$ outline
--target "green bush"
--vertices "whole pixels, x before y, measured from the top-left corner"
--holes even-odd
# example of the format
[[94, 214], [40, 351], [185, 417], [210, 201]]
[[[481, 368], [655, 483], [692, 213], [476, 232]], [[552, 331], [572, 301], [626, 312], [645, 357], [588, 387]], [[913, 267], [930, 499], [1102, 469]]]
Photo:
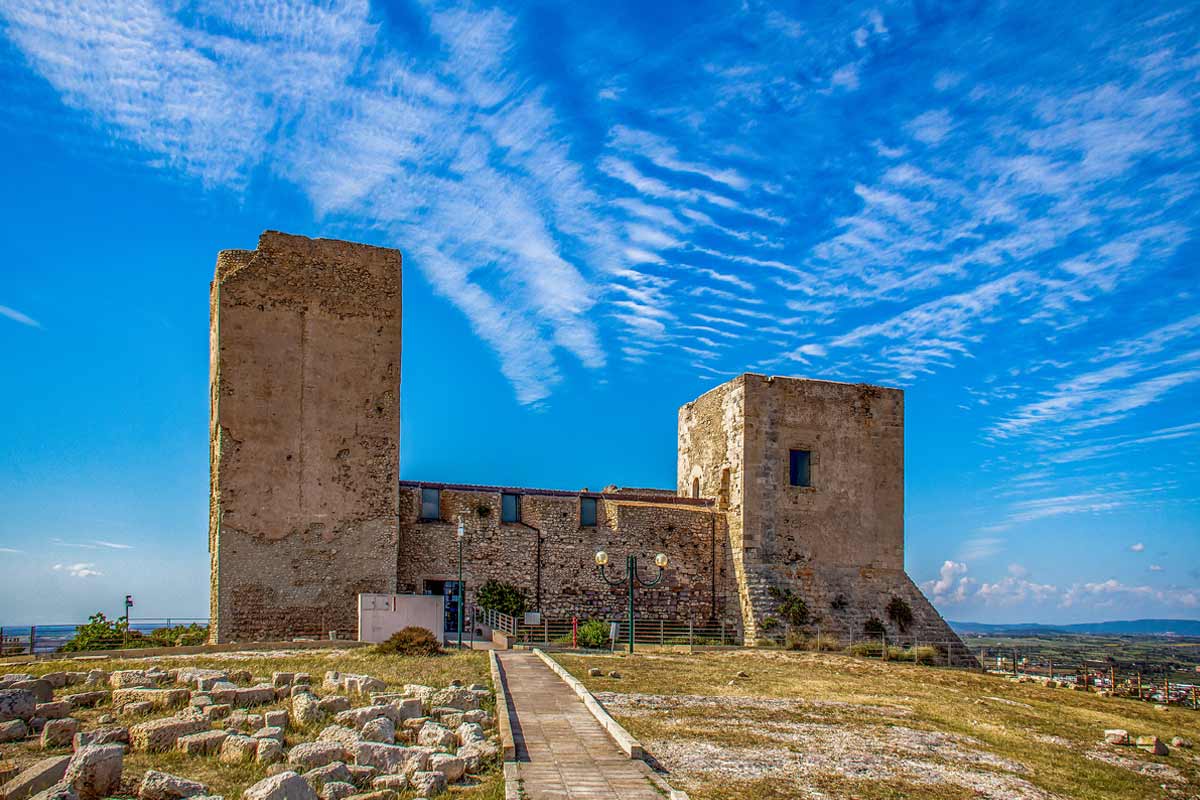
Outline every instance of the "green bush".
[[872, 616], [863, 624], [863, 630], [866, 635], [876, 637], [886, 635], [886, 628], [883, 623], [878, 617]]
[[937, 647], [928, 645], [919, 646], [913, 647], [911, 651], [913, 659], [916, 663], [925, 664], [932, 664], [936, 663], [943, 657]]
[[609, 625], [601, 620], [592, 619], [586, 621], [579, 625], [577, 639], [579, 646], [592, 649], [601, 649], [607, 646], [609, 638]]
[[376, 645], [374, 651], [378, 654], [421, 656], [428, 656], [439, 655], [442, 651], [439, 643], [434, 634], [425, 628], [411, 626], [402, 629], [391, 636], [386, 640]]
[[511, 584], [501, 582], [494, 579], [489, 579], [482, 584], [477, 592], [477, 602], [481, 608], [496, 611], [514, 617], [520, 617], [526, 611], [526, 602], [524, 594], [519, 588]]
[[805, 602], [801, 597], [790, 590], [781, 590], [773, 586], [768, 589], [772, 597], [779, 602], [778, 613], [781, 618], [790, 625], [796, 627], [801, 627], [809, 625], [814, 621]]
[[185, 646], [193, 646], [205, 644], [208, 639], [209, 631], [207, 626], [192, 623], [188, 625], [180, 625], [155, 629], [146, 638], [146, 642], [142, 646], [164, 647]]
[[851, 646], [849, 650], [850, 654], [858, 657], [877, 658], [881, 657], [882, 653], [882, 645], [877, 642], [860, 642]]
[[98, 650], [121, 649], [127, 641], [130, 645], [139, 646], [144, 637], [140, 632], [128, 629], [128, 622], [123, 618], [109, 621], [101, 611], [89, 617], [89, 622], [77, 628], [75, 635], [62, 646], [61, 650], [71, 652]]

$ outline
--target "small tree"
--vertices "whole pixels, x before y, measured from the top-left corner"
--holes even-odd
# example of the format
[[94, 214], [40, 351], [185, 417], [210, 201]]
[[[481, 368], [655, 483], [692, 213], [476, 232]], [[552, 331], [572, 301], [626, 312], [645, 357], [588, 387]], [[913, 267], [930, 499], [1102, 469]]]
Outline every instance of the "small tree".
[[814, 621], [805, 602], [801, 597], [790, 590], [781, 590], [773, 586], [769, 590], [772, 597], [778, 601], [778, 615], [786, 622], [795, 627], [802, 627], [810, 624]]
[[876, 637], [882, 636], [886, 634], [886, 628], [881, 620], [877, 616], [872, 616], [864, 623], [863, 630], [866, 635]]
[[520, 589], [511, 584], [501, 582], [494, 579], [489, 579], [482, 584], [477, 592], [477, 601], [480, 607], [490, 610], [494, 610], [512, 617], [520, 617], [526, 609], [526, 602], [524, 594]]
[[129, 629], [127, 620], [121, 618], [111, 621], [100, 611], [88, 618], [90, 622], [77, 628], [75, 635], [62, 646], [63, 651], [75, 652], [97, 650], [121, 649], [126, 641], [133, 643], [142, 639], [143, 635], [139, 631]]
[[892, 596], [886, 608], [886, 612], [889, 619], [896, 624], [902, 633], [906, 631], [913, 621], [913, 613], [909, 604], [902, 598], [898, 596]]
[[845, 610], [849, 604], [847, 599], [844, 594], [839, 593], [830, 602], [831, 609], [839, 612]]
[[577, 635], [577, 641], [580, 647], [595, 649], [605, 648], [609, 638], [609, 626], [602, 620], [590, 619], [579, 625]]

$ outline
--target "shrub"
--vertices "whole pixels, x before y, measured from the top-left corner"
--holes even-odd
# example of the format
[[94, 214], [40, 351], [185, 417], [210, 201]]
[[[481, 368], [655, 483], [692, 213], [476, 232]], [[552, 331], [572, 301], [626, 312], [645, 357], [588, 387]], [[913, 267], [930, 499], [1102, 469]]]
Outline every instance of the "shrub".
[[121, 649], [127, 642], [132, 645], [139, 646], [144, 637], [140, 632], [128, 629], [128, 622], [123, 618], [109, 621], [101, 611], [89, 617], [89, 622], [77, 628], [75, 635], [62, 646], [61, 650], [73, 652], [96, 650]]
[[377, 654], [385, 654], [427, 656], [439, 655], [442, 651], [439, 642], [433, 633], [423, 627], [409, 626], [395, 633], [386, 640], [378, 644], [374, 649]]
[[811, 624], [813, 620], [806, 603], [801, 597], [790, 590], [781, 590], [776, 587], [770, 587], [769, 591], [772, 597], [778, 601], [778, 614], [787, 623], [796, 627], [801, 627]]
[[922, 664], [933, 664], [938, 662], [941, 658], [941, 654], [937, 647], [927, 645], [913, 647], [911, 650], [914, 662]]
[[903, 599], [898, 596], [892, 596], [886, 608], [886, 612], [889, 619], [898, 626], [901, 632], [905, 632], [913, 621], [913, 613], [909, 604]]
[[775, 628], [778, 624], [778, 619], [772, 616], [767, 616], [761, 621], [760, 626], [762, 630], [767, 631]]
[[849, 650], [850, 654], [858, 657], [877, 658], [881, 656], [882, 652], [882, 647], [880, 643], [876, 642], [860, 642], [851, 646]]
[[888, 646], [887, 651], [889, 661], [890, 660], [905, 661], [912, 661], [913, 657], [912, 652], [901, 647], [897, 646]]
[[514, 617], [520, 617], [526, 609], [526, 603], [524, 594], [517, 586], [491, 579], [482, 584], [477, 592], [477, 602], [481, 608], [492, 610]]
[[831, 609], [838, 612], [845, 610], [849, 604], [848, 600], [844, 594], [839, 594], [833, 598], [830, 603]]
[[207, 642], [209, 634], [207, 626], [192, 623], [188, 625], [180, 625], [155, 629], [148, 636], [143, 646], [161, 646], [165, 647], [202, 645]]
[[592, 649], [601, 649], [606, 647], [609, 639], [609, 626], [602, 620], [591, 619], [579, 624], [577, 638], [579, 646]]
[[863, 630], [866, 635], [877, 637], [882, 636], [886, 634], [886, 628], [883, 623], [878, 617], [873, 616], [864, 622]]

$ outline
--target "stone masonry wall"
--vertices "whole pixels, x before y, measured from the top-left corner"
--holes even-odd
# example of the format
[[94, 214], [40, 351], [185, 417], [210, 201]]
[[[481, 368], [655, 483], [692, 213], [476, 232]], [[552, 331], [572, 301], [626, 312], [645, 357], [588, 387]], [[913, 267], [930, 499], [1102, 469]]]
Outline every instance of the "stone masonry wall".
[[[401, 488], [399, 557], [397, 562], [398, 592], [423, 592], [425, 580], [457, 580], [456, 522], [461, 514], [465, 524], [464, 575], [468, 607], [474, 602], [474, 591], [489, 578], [513, 584], [524, 590], [530, 610], [540, 608], [548, 618], [561, 619], [573, 616], [613, 619], [625, 616], [625, 589], [610, 587], [598, 576], [593, 559], [597, 550], [605, 550], [611, 556], [610, 569], [621, 575], [629, 552], [639, 555], [640, 574], [649, 579], [656, 573], [652, 559], [658, 551], [666, 554], [670, 561], [663, 582], [652, 588], [637, 588], [636, 601], [639, 618], [705, 622], [714, 615], [732, 625], [737, 619], [736, 603], [726, 603], [733, 589], [724, 518], [703, 502], [683, 503], [670, 496], [658, 501], [614, 494], [597, 494], [597, 526], [580, 526], [580, 495], [521, 490], [521, 523], [501, 523], [501, 490], [494, 488], [423, 484], [441, 488], [441, 520], [419, 520], [419, 485], [407, 483]], [[542, 536], [540, 604], [538, 596], [538, 532]]]
[[351, 637], [356, 629], [356, 593], [394, 591], [397, 532], [401, 326], [401, 257], [398, 251], [332, 240], [316, 240], [267, 231], [254, 251], [223, 251], [219, 256], [211, 293], [211, 475], [210, 526], [212, 640], [225, 641], [322, 635], [333, 629]]

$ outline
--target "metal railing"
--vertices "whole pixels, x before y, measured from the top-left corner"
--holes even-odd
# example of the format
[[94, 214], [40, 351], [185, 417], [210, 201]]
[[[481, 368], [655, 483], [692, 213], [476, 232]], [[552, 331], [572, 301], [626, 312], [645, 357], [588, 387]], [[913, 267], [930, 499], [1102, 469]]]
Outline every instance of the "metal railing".
[[[507, 634], [515, 643], [548, 647], [582, 647], [586, 641], [596, 648], [596, 638], [585, 636], [581, 640], [579, 630], [588, 618], [575, 617], [555, 619], [543, 616], [540, 622], [532, 623], [488, 609], [476, 608], [474, 618], [476, 623]], [[740, 635], [734, 627], [718, 622], [696, 622], [677, 620], [648, 619], [634, 621], [634, 644], [666, 646], [732, 646], [741, 644]], [[601, 647], [606, 649], [622, 647], [628, 644], [629, 633], [627, 620], [600, 620], [606, 630]]]
[[208, 636], [209, 619], [205, 618], [132, 618], [125, 627], [123, 620], [109, 621], [108, 627], [87, 623], [26, 626], [0, 626], [0, 656], [45, 655], [63, 652], [94, 650], [109, 650], [182, 646], [206, 643]]

